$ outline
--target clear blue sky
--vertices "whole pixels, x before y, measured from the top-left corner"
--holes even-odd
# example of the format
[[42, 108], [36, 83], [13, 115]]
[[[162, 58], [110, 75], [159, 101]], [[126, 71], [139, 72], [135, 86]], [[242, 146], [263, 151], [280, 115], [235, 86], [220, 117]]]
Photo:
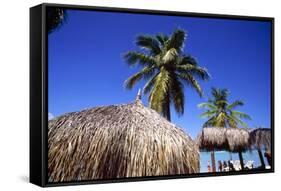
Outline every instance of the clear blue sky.
[[[143, 87], [144, 82], [139, 83], [131, 90], [126, 90], [123, 84], [125, 80], [140, 69], [128, 67], [122, 58], [122, 54], [129, 50], [133, 50], [137, 48], [134, 43], [136, 37], [140, 34], [153, 34], [160, 33], [171, 34], [177, 27], [186, 30], [188, 34], [184, 50], [196, 58], [200, 66], [207, 68], [212, 77], [210, 81], [200, 83], [204, 91], [204, 97], [200, 98], [194, 90], [185, 86], [185, 114], [180, 117], [172, 110], [172, 122], [183, 128], [194, 138], [200, 130], [205, 120], [198, 117], [203, 111], [196, 106], [201, 102], [205, 102], [210, 94], [211, 87], [227, 88], [231, 91], [230, 100], [241, 99], [246, 104], [238, 110], [248, 113], [252, 117], [252, 121], [248, 121], [249, 127], [261, 126], [270, 127], [270, 42], [271, 26], [270, 22], [198, 18], [169, 16], [143, 15], [120, 13], [111, 13], [76, 10], [68, 10], [68, 20], [62, 27], [50, 34], [48, 39], [49, 79], [49, 112], [56, 116], [69, 112], [105, 105], [129, 103], [135, 99], [138, 88]], [[147, 97], [143, 97], [143, 102], [147, 105]]]

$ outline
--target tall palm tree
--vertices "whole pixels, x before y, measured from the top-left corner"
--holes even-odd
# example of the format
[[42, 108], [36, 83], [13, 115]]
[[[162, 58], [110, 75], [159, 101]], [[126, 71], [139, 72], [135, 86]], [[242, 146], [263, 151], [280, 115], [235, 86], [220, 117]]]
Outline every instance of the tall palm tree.
[[[203, 127], [217, 127], [228, 128], [226, 127], [234, 128], [238, 128], [239, 126], [243, 127], [247, 127], [247, 124], [242, 120], [246, 119], [250, 120], [251, 118], [250, 116], [245, 113], [235, 110], [238, 106], [243, 106], [244, 104], [241, 100], [237, 100], [231, 103], [230, 104], [228, 100], [229, 92], [227, 89], [212, 88], [212, 98], [210, 98], [207, 102], [197, 105], [201, 108], [205, 109], [205, 112], [200, 116], [205, 117], [209, 118], [208, 119], [203, 125]], [[215, 165], [215, 160], [214, 151], [211, 152], [211, 157], [213, 169], [214, 172], [216, 168]], [[244, 169], [244, 165], [243, 161], [242, 152], [238, 152], [242, 170]]]
[[154, 36], [146, 35], [141, 35], [136, 38], [136, 45], [141, 49], [134, 51], [129, 51], [124, 56], [125, 61], [131, 66], [133, 65], [137, 65], [142, 67], [140, 71], [130, 77], [125, 82], [126, 89], [131, 89], [137, 82], [143, 79], [147, 81], [143, 90], [144, 94], [149, 94], [149, 103], [150, 107], [158, 112], [167, 119], [171, 121], [170, 104], [173, 104], [176, 111], [180, 115], [184, 113], [184, 83], [196, 90], [199, 95], [202, 96], [202, 89], [197, 80], [198, 79], [205, 80], [209, 80], [209, 75], [206, 69], [199, 66], [195, 59], [189, 55], [185, 54], [183, 51], [184, 44], [186, 37], [186, 32], [182, 30], [177, 29], [169, 36], [161, 34], [158, 34]]
[[54, 7], [47, 9], [47, 29], [48, 33], [51, 33], [58, 28], [65, 22], [66, 18], [66, 10], [62, 8]]

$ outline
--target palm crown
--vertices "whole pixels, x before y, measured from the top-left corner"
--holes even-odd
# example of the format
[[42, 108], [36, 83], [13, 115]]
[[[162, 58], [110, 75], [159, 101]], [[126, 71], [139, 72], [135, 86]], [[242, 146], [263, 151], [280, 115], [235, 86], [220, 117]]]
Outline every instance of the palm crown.
[[206, 117], [209, 119], [204, 123], [203, 127], [230, 127], [237, 128], [239, 125], [246, 128], [247, 124], [241, 120], [246, 119], [251, 119], [250, 116], [245, 113], [235, 110], [238, 106], [243, 106], [244, 104], [241, 100], [237, 100], [231, 103], [228, 102], [229, 90], [225, 89], [212, 88], [212, 94], [213, 98], [210, 98], [207, 102], [199, 104], [198, 106], [206, 110], [203, 114], [201, 114], [202, 117]]
[[166, 35], [160, 34], [154, 36], [144, 35], [137, 36], [136, 45], [141, 49], [137, 51], [130, 51], [125, 54], [124, 58], [129, 65], [139, 65], [143, 68], [138, 72], [127, 79], [125, 83], [126, 88], [130, 89], [139, 81], [143, 79], [147, 81], [143, 90], [145, 95], [149, 93], [149, 101], [150, 107], [160, 113], [170, 121], [170, 103], [174, 103], [173, 104], [177, 113], [182, 114], [184, 113], [184, 88], [183, 84], [190, 86], [196, 90], [201, 97], [202, 95], [202, 90], [197, 80], [198, 79], [206, 80], [209, 79], [209, 74], [205, 68], [199, 67], [195, 59], [189, 55], [184, 54], [183, 49], [186, 36], [186, 32], [182, 30], [175, 30], [170, 37]]

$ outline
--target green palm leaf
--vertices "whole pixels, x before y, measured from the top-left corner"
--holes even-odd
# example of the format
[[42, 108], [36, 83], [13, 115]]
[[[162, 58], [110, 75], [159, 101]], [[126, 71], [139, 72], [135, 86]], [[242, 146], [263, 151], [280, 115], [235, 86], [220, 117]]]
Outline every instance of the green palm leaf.
[[153, 87], [155, 83], [157, 77], [159, 73], [159, 72], [155, 75], [145, 84], [143, 92], [145, 94], [149, 93]]
[[162, 47], [164, 47], [169, 39], [169, 37], [167, 35], [163, 34], [157, 34], [156, 37], [157, 41], [158, 40]]
[[182, 30], [176, 30], [172, 35], [169, 40], [168, 43], [167, 48], [168, 50], [172, 48], [174, 48], [178, 51], [180, 52], [182, 49], [184, 45], [184, 43], [186, 36], [186, 32]]
[[143, 78], [146, 79], [152, 76], [154, 72], [155, 67], [146, 67], [144, 68], [139, 72], [128, 78], [125, 82], [125, 87], [128, 89], [132, 89], [132, 88], [135, 84], [137, 82]]
[[184, 81], [189, 85], [195, 89], [199, 95], [201, 98], [203, 93], [201, 88], [198, 82], [192, 75], [183, 73], [179, 73], [181, 74], [178, 74], [180, 78]]
[[242, 101], [238, 100], [237, 100], [232, 103], [233, 104], [228, 105], [228, 109], [232, 110], [233, 109], [234, 109], [238, 106], [243, 106], [244, 104]]
[[241, 112], [232, 110], [231, 113], [232, 115], [238, 118], [243, 119], [251, 120], [251, 118], [248, 114]]
[[198, 66], [189, 64], [184, 64], [186, 65], [177, 65], [176, 68], [178, 72], [186, 72], [203, 80], [209, 80], [210, 76], [208, 72], [205, 68], [202, 68]]
[[185, 99], [184, 98], [183, 87], [182, 83], [178, 80], [176, 76], [173, 76], [172, 88], [171, 89], [172, 101], [174, 105], [176, 111], [181, 115], [184, 113], [184, 103]]
[[178, 52], [177, 51], [175, 48], [172, 48], [168, 50], [164, 55], [162, 59], [163, 59], [163, 61], [165, 64], [176, 60], [178, 56]]
[[199, 108], [203, 108], [211, 110], [217, 110], [217, 108], [213, 103], [205, 102], [203, 103], [198, 104], [198, 105]]
[[138, 63], [139, 64], [143, 66], [151, 66], [156, 64], [156, 63], [153, 57], [145, 55], [145, 54], [138, 52], [134, 51], [130, 51], [128, 52], [123, 56], [125, 60], [128, 64], [129, 65], [134, 65]]
[[209, 118], [214, 117], [214, 116], [217, 112], [217, 110], [210, 110], [206, 111], [200, 115], [200, 117], [207, 118]]
[[136, 44], [138, 46], [148, 50], [152, 55], [156, 55], [160, 53], [161, 51], [161, 50], [159, 46], [159, 42], [154, 38], [150, 36], [146, 35], [141, 35], [137, 37]]

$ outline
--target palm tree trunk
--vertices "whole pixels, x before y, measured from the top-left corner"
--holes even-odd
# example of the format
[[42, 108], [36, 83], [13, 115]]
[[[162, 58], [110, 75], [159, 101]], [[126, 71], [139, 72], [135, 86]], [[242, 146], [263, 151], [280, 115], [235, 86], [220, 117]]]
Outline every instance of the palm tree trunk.
[[262, 152], [260, 148], [258, 148], [258, 153], [259, 155], [262, 168], [265, 168], [265, 164]]
[[239, 158], [242, 171], [243, 169], [244, 171], [244, 165], [242, 153], [240, 150], [238, 153], [239, 154]]
[[216, 167], [215, 154], [214, 150], [212, 151], [211, 152], [211, 156], [212, 168], [212, 172], [216, 172]]
[[170, 107], [170, 105], [168, 105], [167, 110], [167, 120], [170, 121], [171, 121]]
[[166, 100], [164, 104], [165, 110], [165, 118], [169, 121], [171, 121], [170, 104], [170, 98], [169, 93], [166, 97]]
[[232, 154], [233, 153], [229, 152], [229, 158], [231, 162], [232, 160]]

